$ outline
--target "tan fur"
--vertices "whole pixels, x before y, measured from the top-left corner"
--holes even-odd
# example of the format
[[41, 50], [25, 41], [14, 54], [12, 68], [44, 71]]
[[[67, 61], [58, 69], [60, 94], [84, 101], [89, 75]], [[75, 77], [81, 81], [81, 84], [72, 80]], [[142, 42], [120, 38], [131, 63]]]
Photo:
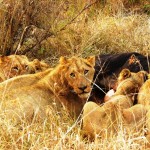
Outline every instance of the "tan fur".
[[[81, 110], [89, 95], [91, 90], [91, 83], [93, 79], [94, 73], [95, 57], [91, 57], [86, 59], [74, 57], [67, 59], [61, 56], [59, 64], [55, 68], [47, 69], [46, 71], [35, 74], [25, 75], [19, 76], [8, 80], [0, 84], [1, 102], [2, 110], [6, 110], [14, 106], [18, 113], [19, 105], [20, 105], [25, 115], [28, 114], [29, 118], [34, 115], [38, 109], [39, 115], [43, 118], [45, 115], [45, 108], [49, 105], [59, 110], [62, 108], [62, 104], [66, 110], [67, 109], [71, 115], [76, 116], [80, 114]], [[12, 104], [8, 105], [13, 101], [16, 103], [16, 107]]]
[[134, 101], [133, 96], [138, 93], [138, 92], [140, 88], [143, 84], [145, 81], [145, 77], [148, 76], [148, 73], [144, 71], [140, 71], [137, 73], [129, 72], [131, 71], [127, 69], [123, 69], [120, 73], [118, 79], [118, 85], [116, 89], [116, 91], [112, 96], [108, 97], [107, 98], [107, 94], [106, 97], [104, 99], [105, 103], [106, 102], [110, 100], [117, 95], [125, 95], [129, 96], [129, 98], [133, 101]]
[[146, 71], [140, 71], [137, 73], [130, 72], [129, 70], [125, 69], [123, 69], [120, 74], [118, 80], [118, 87], [117, 87], [115, 95], [119, 94], [120, 96], [120, 94], [125, 95], [131, 94], [138, 93], [138, 92], [140, 88], [144, 83], [146, 78], [147, 78], [148, 74]]
[[[111, 137], [116, 134], [117, 134], [119, 127], [122, 125], [123, 128], [127, 130], [128, 133], [131, 133], [131, 131], [136, 131], [139, 129], [141, 130], [144, 125], [145, 122], [142, 120], [145, 120], [146, 112], [146, 108], [141, 105], [139, 105], [133, 106], [134, 99], [134, 95], [139, 89], [141, 87], [145, 80], [144, 79], [146, 75], [147, 77], [147, 72], [143, 71], [141, 71], [137, 73], [133, 73], [126, 69], [125, 69], [120, 73], [120, 77], [119, 79], [120, 81], [116, 91], [113, 96], [111, 96], [109, 100], [105, 102], [103, 106], [100, 106], [95, 103], [91, 102], [86, 103], [83, 109], [83, 114], [82, 118], [83, 122], [83, 128], [82, 128], [85, 135], [89, 136], [90, 138], [94, 138], [97, 133], [100, 137], [105, 138]], [[134, 128], [135, 123], [137, 128]]]
[[47, 69], [51, 67], [49, 65], [43, 61], [39, 61], [38, 59], [34, 59], [33, 61], [29, 62], [29, 66], [31, 70], [32, 69], [35, 73], [46, 70]]
[[29, 59], [24, 55], [12, 55], [8, 56], [1, 56], [0, 59], [0, 82], [4, 81], [5, 80], [11, 78], [15, 76], [26, 74], [30, 74], [38, 72], [43, 71], [49, 68], [49, 65], [43, 62], [38, 60], [39, 59], [34, 59], [33, 61], [29, 61]]
[[123, 69], [120, 73], [118, 77], [118, 81], [119, 83], [124, 80], [130, 77], [131, 77], [131, 73], [129, 69]]
[[[115, 95], [117, 96], [112, 96], [112, 98], [102, 106], [100, 106], [93, 102], [90, 102], [86, 103], [83, 109], [83, 114], [82, 118], [83, 122], [83, 128], [82, 128], [85, 135], [86, 135], [91, 139], [95, 138], [96, 133], [97, 134], [101, 137], [103, 138], [107, 138], [111, 137], [115, 134], [117, 133], [119, 125], [118, 127], [118, 123], [123, 121], [122, 120], [121, 110], [126, 109], [127, 109], [133, 106], [133, 104], [132, 95], [131, 97], [124, 95]], [[121, 121], [120, 120], [121, 118]]]
[[148, 111], [146, 115], [146, 126], [147, 130], [146, 137], [149, 143], [149, 148], [150, 146], [150, 106], [146, 106], [147, 111]]
[[138, 94], [138, 103], [143, 105], [144, 107], [145, 105], [145, 109], [146, 108], [148, 112], [146, 116], [146, 126], [148, 131], [147, 132], [147, 136], [146, 136], [149, 143], [150, 143], [150, 79], [148, 79], [143, 85], [140, 90]]
[[[120, 103], [114, 103], [109, 101], [102, 106], [100, 106], [93, 102], [90, 102], [86, 103], [83, 109], [83, 114], [82, 118], [83, 124], [82, 129], [84, 136], [88, 136], [90, 139], [94, 139], [96, 135], [97, 135], [102, 138], [111, 138], [116, 135], [121, 128], [127, 132], [128, 134], [132, 134], [143, 130], [145, 124], [146, 112], [146, 108], [139, 104], [131, 107], [129, 108], [128, 106], [126, 109], [122, 107], [122, 109], [119, 104]], [[121, 104], [126, 103], [125, 100], [121, 99], [119, 100], [122, 101]]]
[[111, 103], [105, 103], [104, 106], [100, 106], [94, 102], [87, 102], [84, 106], [83, 110], [82, 121], [82, 131], [84, 135], [85, 136], [89, 137], [91, 140], [95, 138], [96, 135], [98, 135], [102, 138], [107, 138], [107, 136], [111, 137], [114, 133], [116, 129], [115, 129], [117, 122], [115, 113], [116, 113], [113, 108], [113, 104]]
[[28, 65], [29, 61], [27, 57], [23, 55], [11, 55], [9, 56], [1, 56], [0, 59], [0, 80], [1, 82], [5, 80], [13, 77], [19, 75], [29, 73], [31, 72], [28, 69]]
[[138, 102], [139, 104], [143, 104], [145, 106], [150, 106], [150, 79], [148, 79], [142, 86], [138, 94]]
[[124, 126], [129, 134], [131, 134], [135, 132], [135, 133], [138, 132], [138, 133], [142, 131], [143, 131], [144, 128], [146, 124], [146, 116], [147, 112], [146, 108], [142, 105], [140, 104], [138, 104], [131, 107], [132, 108], [124, 109], [122, 110], [122, 114], [124, 121], [123, 119], [124, 125]]
[[103, 138], [111, 138], [115, 135], [116, 135], [119, 129], [119, 123], [123, 122], [122, 121], [122, 118], [119, 104], [115, 104], [114, 102], [110, 102], [110, 101], [106, 103], [102, 106], [99, 106], [99, 105], [93, 102], [89, 102], [84, 105], [83, 112], [82, 120], [83, 125], [82, 128], [83, 134], [91, 139], [93, 139], [97, 136]]

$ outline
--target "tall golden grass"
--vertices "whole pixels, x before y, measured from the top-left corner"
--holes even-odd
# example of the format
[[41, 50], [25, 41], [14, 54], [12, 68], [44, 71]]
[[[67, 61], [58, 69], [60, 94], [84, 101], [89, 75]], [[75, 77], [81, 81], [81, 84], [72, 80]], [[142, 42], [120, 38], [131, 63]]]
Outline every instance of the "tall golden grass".
[[[83, 0], [81, 1], [75, 0], [67, 1], [60, 0], [56, 1], [50, 0], [37, 1], [23, 0], [2, 0], [0, 8], [0, 22], [1, 20], [0, 29], [0, 50], [1, 54], [15, 53], [16, 52], [26, 54], [30, 54], [29, 56], [46, 58], [47, 56], [52, 57], [55, 55], [57, 58], [61, 55], [70, 55], [78, 53], [86, 55], [111, 52], [115, 53], [121, 51], [148, 51], [149, 47], [149, 16], [147, 15], [149, 11], [150, 3], [148, 0], [119, 0], [115, 1], [113, 0], [103, 1], [93, 0], [87, 1]], [[31, 32], [32, 25], [43, 31], [35, 33], [35, 30]], [[18, 51], [18, 46], [21, 42], [22, 46]], [[44, 30], [47, 34], [41, 34]], [[28, 31], [24, 34], [25, 29]]]
[[126, 132], [122, 127], [120, 123], [120, 129], [117, 134], [117, 136], [115, 136], [110, 139], [100, 139], [98, 135], [95, 140], [94, 142], [90, 141], [86, 139], [83, 139], [82, 135], [81, 126], [81, 121], [80, 119], [75, 121], [69, 117], [67, 113], [63, 110], [58, 115], [56, 111], [56, 110], [51, 109], [48, 116], [47, 117], [43, 122], [38, 121], [30, 123], [28, 123], [23, 120], [18, 124], [14, 127], [13, 123], [6, 119], [5, 118], [1, 112], [0, 123], [1, 128], [0, 131], [0, 149], [4, 149], [3, 150], [7, 149], [14, 150], [19, 149], [24, 150], [26, 149], [35, 150], [39, 149], [44, 150], [67, 150], [65, 149], [74, 150], [80, 149], [83, 150], [102, 150], [100, 149], [109, 150], [107, 149], [113, 150], [117, 149], [132, 150], [138, 149], [139, 150], [143, 150], [147, 148], [146, 145], [147, 141], [144, 135], [144, 130], [143, 128], [143, 132], [139, 132], [128, 134]]
[[[76, 54], [84, 56], [107, 53], [129, 52], [134, 51], [149, 55], [150, 45], [150, 19], [147, 13], [143, 13], [144, 11], [149, 12], [149, 0], [117, 0], [99, 1], [84, 11], [79, 16], [79, 12], [88, 4], [87, 0], [73, 0], [67, 1], [60, 0], [56, 1], [52, 0], [45, 0], [41, 1], [33, 0], [34, 1], [26, 0], [0, 0], [0, 53], [4, 55], [8, 53], [15, 53], [23, 32], [26, 27], [33, 25], [49, 33], [53, 33], [53, 36], [49, 36], [47, 37], [25, 54], [34, 57], [43, 58], [47, 60], [53, 65], [60, 55], [72, 55]], [[83, 139], [80, 132], [81, 122], [80, 120], [74, 120], [68, 116], [68, 115], [63, 109], [60, 115], [53, 109], [46, 120], [43, 122], [35, 122], [29, 123], [22, 121], [17, 126], [13, 126], [12, 122], [6, 120], [2, 113], [0, 115], [0, 149], [25, 150], [25, 149], [36, 150], [46, 150], [50, 149], [57, 150], [76, 150], [80, 149], [87, 150], [110, 150], [114, 149], [135, 150], [135, 149], [142, 150], [146, 149], [146, 140], [143, 134], [137, 132], [136, 135], [130, 135], [129, 137], [121, 127], [117, 137], [107, 140], [97, 138], [93, 142]], [[33, 46], [35, 41], [26, 35], [22, 44], [25, 48], [29, 48]], [[76, 15], [78, 17], [71, 22], [70, 22]], [[23, 53], [24, 48], [21, 48], [21, 53]], [[91, 4], [95, 0], [90, 0]], [[64, 26], [65, 30], [61, 30]]]

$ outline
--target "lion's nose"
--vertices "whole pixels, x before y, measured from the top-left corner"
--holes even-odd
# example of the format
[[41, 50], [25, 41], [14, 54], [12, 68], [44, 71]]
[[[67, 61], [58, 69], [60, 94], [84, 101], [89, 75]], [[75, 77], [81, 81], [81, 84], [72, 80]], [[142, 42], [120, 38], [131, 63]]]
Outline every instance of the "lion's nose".
[[87, 87], [88, 86], [86, 86], [77, 87], [81, 90], [84, 91]]

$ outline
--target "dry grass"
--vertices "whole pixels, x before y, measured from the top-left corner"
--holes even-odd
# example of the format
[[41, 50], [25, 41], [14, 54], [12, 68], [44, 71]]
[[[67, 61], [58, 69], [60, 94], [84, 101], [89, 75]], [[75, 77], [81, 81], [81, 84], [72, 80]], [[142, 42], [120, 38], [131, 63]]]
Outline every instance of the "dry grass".
[[[19, 41], [22, 45], [20, 49], [19, 48], [20, 53], [25, 53], [32, 57], [45, 58], [48, 56], [51, 58], [55, 57], [57, 58], [61, 55], [75, 55], [73, 54], [87, 55], [112, 52], [113, 53], [125, 51], [129, 51], [148, 52], [150, 47], [149, 38], [149, 32], [150, 24], [149, 17], [146, 13], [143, 14], [144, 10], [149, 13], [150, 4], [148, 0], [118, 0], [114, 2], [114, 0], [104, 1], [99, 1], [88, 9], [86, 9], [80, 14], [79, 12], [83, 10], [86, 5], [90, 4], [86, 1], [74, 1], [76, 0], [67, 1], [57, 0], [59, 1], [47, 0], [39, 1], [33, 0], [33, 2], [21, 0], [17, 0], [13, 1], [9, 0], [1, 1], [0, 14], [1, 21], [0, 28], [0, 46], [1, 44], [0, 51], [3, 54], [10, 53], [8, 52], [14, 53], [18, 47]], [[33, 25], [39, 29], [38, 32], [32, 29], [31, 25]], [[94, 2], [94, 0], [89, 0], [90, 3]], [[24, 31], [27, 27], [27, 30], [24, 35]], [[45, 30], [48, 35], [45, 37]], [[140, 12], [138, 15], [137, 7]], [[72, 22], [71, 20], [76, 17]]]
[[[57, 33], [63, 27], [82, 10], [87, 3], [87, 1], [82, 1], [76, 0], [66, 1], [60, 0], [56, 1], [52, 0], [45, 0], [41, 1], [33, 0], [31, 4], [29, 0], [26, 1], [22, 0], [0, 0], [0, 50], [1, 54], [11, 53], [15, 52], [21, 38], [23, 32], [26, 27], [33, 25], [45, 31], [54, 33], [54, 35], [47, 38], [37, 45], [26, 54], [32, 57], [44, 58], [53, 65], [60, 55], [74, 55], [76, 54], [85, 56], [103, 53], [112, 53], [136, 51], [145, 54], [149, 53], [150, 47], [150, 19], [147, 14], [143, 14], [143, 7], [146, 12], [149, 12], [149, 0], [122, 0], [118, 1], [110, 0], [106, 2], [102, 1], [98, 4], [94, 5], [85, 11], [80, 15], [70, 24], [64, 30]], [[75, 120], [71, 119], [63, 109], [61, 115], [58, 115], [55, 110], [52, 110], [48, 117], [44, 122], [28, 123], [22, 121], [19, 125], [15, 126], [0, 113], [0, 149], [16, 149], [45, 150], [49, 149], [64, 150], [79, 150], [77, 149], [94, 150], [100, 149], [107, 150], [117, 149], [124, 150], [142, 150], [146, 149], [145, 145], [146, 139], [142, 137], [144, 135], [137, 132], [136, 136], [132, 135], [128, 136], [121, 128], [118, 136], [108, 140], [104, 140], [97, 138], [94, 142], [90, 142], [84, 139], [80, 136], [80, 130], [81, 122], [75, 124]], [[22, 42], [21, 52], [27, 48], [32, 47], [36, 41], [34, 35], [27, 34]], [[138, 14], [138, 10], [142, 13]]]
[[137, 150], [142, 150], [146, 149], [146, 139], [143, 134], [145, 133], [138, 133], [127, 135], [125, 131], [120, 127], [120, 130], [117, 137], [115, 135], [112, 139], [106, 140], [108, 139], [101, 139], [97, 137], [95, 141], [91, 142], [82, 138], [80, 128], [81, 123], [79, 119], [77, 122], [76, 122], [68, 116], [66, 112], [62, 109], [61, 115], [56, 114], [56, 110], [51, 110], [48, 117], [43, 121], [45, 122], [31, 122], [33, 123], [22, 122], [15, 126], [9, 121], [5, 119], [2, 119], [2, 115], [1, 113], [0, 124], [1, 127], [0, 132], [0, 149], [4, 149], [2, 150], [8, 149], [12, 150], [15, 149], [15, 150], [19, 149], [26, 150], [24, 149], [37, 150], [37, 149], [46, 150], [51, 149], [56, 150], [60, 149], [65, 150], [69, 149], [70, 150], [75, 150], [79, 149], [84, 150], [96, 150], [101, 149], [106, 150], [111, 149], [109, 150], [116, 149], [132, 150], [139, 149]]

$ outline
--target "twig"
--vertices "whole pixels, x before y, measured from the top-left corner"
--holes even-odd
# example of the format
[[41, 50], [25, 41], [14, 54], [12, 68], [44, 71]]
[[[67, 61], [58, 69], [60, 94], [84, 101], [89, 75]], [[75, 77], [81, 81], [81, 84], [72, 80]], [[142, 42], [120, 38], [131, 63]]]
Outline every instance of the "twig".
[[85, 10], [89, 8], [93, 5], [99, 1], [97, 0], [92, 3], [86, 5], [75, 17], [68, 22], [65, 26], [61, 28], [58, 32], [65, 30], [67, 26], [71, 24], [75, 19], [76, 21], [76, 17], [77, 19], [79, 15], [80, 16]]
[[56, 32], [56, 33], [51, 32], [47, 32], [47, 34], [40, 39], [42, 40], [40, 40], [35, 44], [31, 47], [30, 48], [23, 51], [22, 54], [25, 54], [31, 50], [38, 44], [39, 45], [46, 39], [52, 36], [54, 36], [58, 33], [66, 29], [67, 26], [69, 25], [81, 15], [85, 10], [89, 8], [93, 5], [99, 1], [97, 0], [95, 0], [95, 1], [89, 4], [85, 5], [85, 7], [73, 18], [63, 27], [59, 30], [57, 31]]
[[18, 45], [15, 52], [16, 53], [19, 51], [24, 39], [25, 34], [27, 30], [30, 26], [26, 26], [23, 31]]

